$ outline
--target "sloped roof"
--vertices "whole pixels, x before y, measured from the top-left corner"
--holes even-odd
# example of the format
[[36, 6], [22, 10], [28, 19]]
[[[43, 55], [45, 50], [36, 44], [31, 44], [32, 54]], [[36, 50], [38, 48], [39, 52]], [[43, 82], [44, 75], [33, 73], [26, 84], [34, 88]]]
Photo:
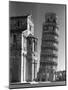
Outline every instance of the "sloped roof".
[[29, 34], [27, 38], [31, 38], [38, 39], [38, 38], [31, 34]]
[[29, 14], [21, 16], [13, 16], [9, 18], [11, 19], [15, 19], [26, 18], [31, 15]]

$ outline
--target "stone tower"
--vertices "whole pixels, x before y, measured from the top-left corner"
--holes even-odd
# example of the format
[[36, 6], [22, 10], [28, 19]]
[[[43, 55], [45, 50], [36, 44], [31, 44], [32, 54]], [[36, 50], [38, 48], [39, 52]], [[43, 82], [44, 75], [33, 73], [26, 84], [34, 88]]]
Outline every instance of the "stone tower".
[[57, 29], [58, 29], [56, 20], [57, 18], [56, 19], [56, 14], [54, 13], [46, 13], [45, 17], [45, 21], [43, 25], [42, 38], [41, 47], [40, 62], [40, 66], [38, 74], [38, 76], [37, 76], [39, 81], [51, 81], [55, 80], [55, 78], [54, 74], [56, 70], [57, 64], [57, 56], [58, 58], [57, 54], [58, 48], [57, 49], [58, 42], [57, 38], [58, 40], [58, 36]]

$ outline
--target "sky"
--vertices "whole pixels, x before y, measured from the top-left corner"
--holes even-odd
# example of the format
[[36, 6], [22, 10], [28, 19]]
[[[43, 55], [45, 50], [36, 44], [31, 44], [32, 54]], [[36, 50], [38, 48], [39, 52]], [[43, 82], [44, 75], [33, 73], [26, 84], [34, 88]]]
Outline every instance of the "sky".
[[59, 28], [58, 33], [59, 31], [59, 35], [58, 42], [59, 40], [58, 49], [58, 63], [57, 70], [65, 70], [65, 5], [61, 4], [51, 4], [41, 3], [43, 4], [39, 3], [30, 3], [26, 2], [28, 3], [22, 2], [10, 2], [9, 7], [10, 7], [9, 10], [9, 15], [10, 17], [15, 16], [22, 16], [28, 14], [32, 14], [32, 16], [34, 24], [34, 31], [35, 35], [38, 39], [38, 64], [40, 59], [41, 44], [42, 32], [42, 28], [43, 26], [42, 25], [45, 20], [45, 14], [48, 12], [52, 12], [56, 13], [57, 17], [57, 23]]

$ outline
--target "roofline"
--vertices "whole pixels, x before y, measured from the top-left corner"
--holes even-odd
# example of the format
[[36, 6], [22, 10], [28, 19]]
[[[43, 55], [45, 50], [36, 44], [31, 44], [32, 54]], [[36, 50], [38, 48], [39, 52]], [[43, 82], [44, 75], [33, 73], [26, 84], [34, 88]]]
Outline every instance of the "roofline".
[[8, 17], [11, 19], [15, 19], [26, 18], [31, 15], [29, 14], [27, 15], [20, 16], [16, 16]]

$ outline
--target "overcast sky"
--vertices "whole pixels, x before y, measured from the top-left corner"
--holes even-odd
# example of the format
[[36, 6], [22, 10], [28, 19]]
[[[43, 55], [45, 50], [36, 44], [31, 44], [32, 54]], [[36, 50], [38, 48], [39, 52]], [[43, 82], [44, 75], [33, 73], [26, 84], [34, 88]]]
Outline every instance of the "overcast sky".
[[59, 39], [58, 51], [59, 49], [58, 54], [58, 65], [57, 70], [65, 70], [65, 5], [50, 4], [46, 4], [32, 3], [27, 3], [23, 2], [25, 3], [21, 2], [12, 2], [10, 3], [9, 16], [21, 16], [27, 14], [32, 14], [33, 22], [34, 22], [34, 26], [35, 36], [38, 37], [38, 60], [40, 60], [40, 53], [41, 47], [40, 49], [41, 44], [42, 30], [42, 25], [45, 20], [45, 13], [49, 12], [53, 12], [56, 13], [57, 17], [57, 21], [59, 29], [59, 36], [58, 41]]

